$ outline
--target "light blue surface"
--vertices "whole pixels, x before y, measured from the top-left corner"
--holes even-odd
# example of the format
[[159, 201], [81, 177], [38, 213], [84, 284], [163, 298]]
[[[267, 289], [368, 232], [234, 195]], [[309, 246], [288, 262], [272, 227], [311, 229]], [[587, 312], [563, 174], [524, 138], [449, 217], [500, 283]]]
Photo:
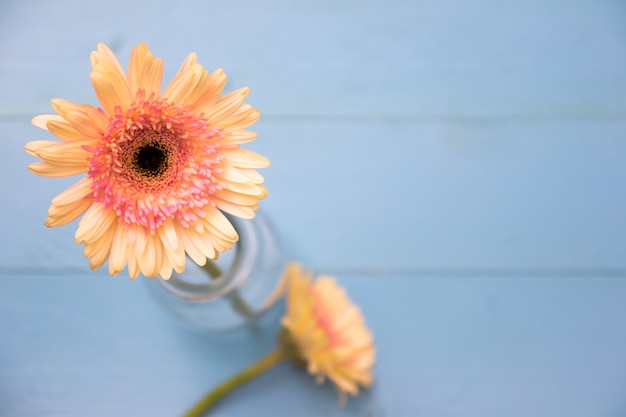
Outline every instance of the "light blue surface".
[[334, 273], [363, 311], [375, 335], [378, 352], [375, 387], [341, 409], [330, 385], [318, 387], [307, 374], [284, 365], [236, 393], [216, 409], [214, 415], [237, 416], [614, 417], [626, 415], [626, 198], [626, 5], [621, 1], [381, 1], [250, 2], [5, 1], [0, 3], [0, 126], [4, 149], [0, 154], [0, 231], [0, 416], [171, 416], [180, 414], [211, 387], [271, 349], [274, 334], [224, 341], [188, 331], [153, 303], [142, 282], [90, 271], [80, 248], [74, 244], [75, 223], [55, 230], [42, 226], [49, 200], [75, 180], [37, 178], [24, 168], [33, 159], [22, 150], [27, 141], [49, 137], [29, 124], [31, 116], [48, 112], [51, 97], [96, 104], [89, 80], [89, 52], [101, 41], [109, 44], [126, 64], [131, 47], [143, 40], [164, 60], [169, 81], [188, 52], [195, 51], [207, 69], [223, 67], [229, 76], [228, 90], [249, 84], [252, 89], [249, 101], [264, 114], [255, 128], [260, 137], [250, 147], [271, 158], [273, 166], [263, 171], [271, 194], [261, 206], [274, 221], [290, 255], [312, 268]]

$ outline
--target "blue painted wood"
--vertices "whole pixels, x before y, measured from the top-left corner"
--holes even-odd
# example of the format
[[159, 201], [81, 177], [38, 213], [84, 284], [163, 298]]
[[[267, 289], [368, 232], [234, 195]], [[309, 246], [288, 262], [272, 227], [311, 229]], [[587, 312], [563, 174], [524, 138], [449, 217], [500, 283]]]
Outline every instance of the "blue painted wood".
[[274, 344], [272, 331], [257, 338], [217, 340], [185, 330], [152, 302], [143, 282], [89, 271], [81, 249], [73, 243], [74, 225], [48, 230], [42, 224], [51, 198], [73, 182], [34, 177], [26, 171], [25, 141], [47, 137], [27, 122], [34, 115], [51, 111], [47, 102], [54, 97], [96, 104], [89, 82], [89, 53], [100, 40], [110, 44], [125, 64], [132, 45], [144, 40], [165, 62], [168, 81], [188, 51], [196, 51], [207, 68], [224, 67], [230, 77], [228, 89], [251, 85], [250, 102], [261, 109], [260, 139], [250, 146], [271, 158], [273, 165], [264, 172], [271, 195], [261, 204], [283, 237], [288, 253], [310, 266], [336, 273], [364, 313], [376, 337], [379, 358], [374, 388], [342, 409], [331, 386], [316, 387], [309, 375], [286, 366], [275, 370], [220, 404], [213, 415], [362, 416], [612, 417], [626, 414], [625, 306], [626, 201], [622, 190], [626, 177], [626, 70], [625, 5], [619, 0], [440, 1], [398, 0], [291, 2], [122, 1], [86, 2], [33, 0], [0, 2], [0, 131], [4, 140], [0, 159], [0, 323], [0, 415], [10, 417], [45, 416], [178, 415], [209, 388], [265, 353]]
[[262, 111], [278, 115], [296, 115], [304, 119], [320, 115], [369, 115], [439, 117], [453, 116], [508, 117], [516, 115], [570, 117], [575, 116], [624, 117], [626, 106], [626, 47], [622, 25], [626, 13], [622, 2], [614, 0], [505, 1], [489, 0], [469, 3], [463, 0], [433, 1], [398, 0], [295, 2], [281, 0], [218, 2], [195, 0], [182, 3], [111, 0], [107, 4], [35, 1], [2, 3], [0, 11], [0, 38], [10, 41], [0, 43], [0, 81], [3, 87], [0, 103], [1, 113], [25, 113], [46, 111], [49, 98], [58, 96], [79, 102], [93, 102], [94, 96], [89, 87], [89, 53], [101, 40], [112, 46], [126, 64], [131, 47], [145, 40], [158, 56], [165, 57], [167, 78], [173, 75], [188, 51], [196, 51], [208, 69], [223, 66], [231, 77], [232, 86], [251, 85], [253, 93], [251, 99]]
[[[212, 415], [249, 416], [253, 409], [257, 415], [294, 416], [402, 415], [475, 416], [616, 416], [626, 412], [623, 396], [626, 379], [626, 338], [621, 330], [626, 322], [626, 280], [613, 278], [455, 277], [441, 278], [342, 276], [339, 280], [361, 307], [376, 337], [379, 361], [375, 371], [377, 381], [373, 389], [343, 408], [338, 406], [336, 392], [327, 384], [318, 388], [312, 377], [285, 364], [225, 400]], [[0, 360], [0, 414], [4, 416], [48, 415], [62, 416], [126, 414], [164, 416], [178, 415], [212, 386], [273, 347], [272, 332], [258, 338], [213, 340], [178, 326], [149, 299], [141, 280], [130, 282], [95, 273], [71, 277], [36, 275], [4, 275], [0, 277], [0, 333], [2, 341]]]
[[356, 268], [524, 268], [602, 267], [623, 268], [626, 248], [626, 229], [620, 213], [626, 208], [621, 186], [626, 178], [624, 125], [613, 123], [409, 124], [364, 123], [360, 124], [263, 126], [262, 132], [267, 142], [279, 141], [277, 146], [267, 151], [273, 161], [266, 178], [272, 192], [265, 206], [280, 220], [279, 227], [292, 247], [297, 247], [310, 263], [327, 267]]

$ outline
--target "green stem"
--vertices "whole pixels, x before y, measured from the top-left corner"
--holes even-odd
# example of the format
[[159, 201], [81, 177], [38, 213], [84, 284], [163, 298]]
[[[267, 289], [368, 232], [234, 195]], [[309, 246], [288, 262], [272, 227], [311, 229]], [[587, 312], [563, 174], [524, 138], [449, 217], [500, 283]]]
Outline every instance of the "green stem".
[[[238, 289], [234, 289], [231, 294], [227, 295], [234, 309], [242, 316], [248, 318], [254, 318], [254, 313], [250, 306], [246, 302], [241, 296]], [[223, 272], [219, 266], [216, 263], [209, 259], [207, 259], [206, 263], [202, 268], [206, 271], [213, 280], [220, 278], [223, 274]]]
[[201, 417], [217, 402], [236, 388], [253, 379], [259, 376], [266, 371], [270, 369], [282, 361], [286, 359], [283, 354], [280, 348], [277, 348], [261, 359], [257, 362], [238, 374], [223, 382], [206, 395], [182, 416], [185, 417]]
[[214, 262], [210, 259], [207, 259], [205, 265], [201, 267], [208, 273], [212, 280], [213, 279], [218, 279], [223, 273], [223, 272], [219, 266]]

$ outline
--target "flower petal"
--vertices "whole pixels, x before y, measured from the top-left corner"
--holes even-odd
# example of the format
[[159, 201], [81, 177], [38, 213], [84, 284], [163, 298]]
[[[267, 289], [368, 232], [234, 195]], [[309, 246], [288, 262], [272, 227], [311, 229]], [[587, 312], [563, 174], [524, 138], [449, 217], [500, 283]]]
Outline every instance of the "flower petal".
[[141, 255], [137, 259], [141, 273], [147, 277], [154, 278], [161, 269], [162, 259], [161, 241], [154, 235], [148, 233], [146, 236], [145, 249]]
[[114, 115], [118, 106], [123, 114], [129, 107], [132, 101], [128, 80], [125, 74], [109, 61], [103, 60], [94, 65], [90, 78], [94, 87], [97, 96], [102, 106], [109, 116]]
[[61, 206], [52, 205], [48, 211], [48, 218], [45, 222], [45, 225], [49, 227], [56, 227], [64, 225], [75, 220], [85, 212], [93, 202], [93, 200], [89, 198], [86, 198]]
[[137, 278], [140, 272], [138, 261], [136, 256], [134, 252], [130, 246], [129, 246], [127, 250], [128, 260], [128, 267], [129, 277], [133, 280]]
[[189, 68], [198, 63], [197, 56], [198, 55], [194, 52], [189, 53], [183, 62], [176, 75], [176, 77], [177, 77], [183, 73]]
[[258, 134], [254, 132], [243, 130], [237, 130], [235, 131], [226, 131], [225, 140], [230, 144], [235, 144], [240, 145], [252, 141], [257, 138]]
[[220, 125], [220, 121], [240, 108], [250, 91], [249, 87], [245, 87], [234, 91], [221, 98], [217, 104], [208, 108], [204, 112], [206, 117], [215, 125]]
[[227, 81], [227, 77], [223, 69], [219, 68], [209, 75], [206, 81], [204, 92], [196, 101], [192, 106], [193, 110], [199, 113], [205, 113], [218, 103], [221, 99], [222, 93]]
[[66, 120], [67, 114], [73, 111], [81, 109], [81, 105], [72, 102], [64, 99], [56, 98], [49, 101], [54, 110], [61, 116], [62, 120]]
[[245, 206], [256, 206], [259, 200], [258, 197], [248, 195], [235, 192], [231, 190], [227, 189], [222, 189], [216, 193], [216, 196], [222, 199], [230, 202], [234, 204]]
[[236, 231], [230, 222], [223, 213], [211, 206], [209, 204], [205, 209], [206, 213], [206, 217], [204, 219], [205, 222], [209, 223], [214, 226], [221, 231], [224, 235], [228, 237], [234, 241], [238, 239], [238, 235]]
[[86, 112], [78, 110], [69, 113], [66, 117], [68, 121], [78, 132], [87, 137], [91, 138], [95, 140], [99, 139], [106, 132], [99, 128], [99, 126], [94, 123]]
[[222, 199], [218, 197], [213, 197], [214, 202], [219, 209], [224, 211], [232, 215], [246, 219], [251, 219], [255, 217], [254, 209], [238, 205], [226, 200]]
[[46, 114], [42, 115], [39, 115], [34, 117], [31, 121], [31, 123], [35, 126], [45, 130], [48, 130], [47, 123], [51, 121], [59, 122], [63, 122], [65, 121], [62, 117], [58, 115], [53, 115]]
[[206, 254], [200, 249], [196, 243], [197, 234], [191, 229], [185, 229], [179, 226], [177, 233], [178, 233], [182, 244], [187, 255], [196, 263], [201, 266], [206, 265], [207, 258], [215, 256], [215, 252], [211, 246], [210, 249]]
[[47, 227], [57, 227], [68, 223], [74, 220], [84, 213], [93, 202], [92, 193], [90, 186], [90, 179], [84, 178], [79, 181], [67, 189], [56, 196], [53, 200], [48, 212], [48, 218], [45, 223]]
[[85, 136], [79, 132], [69, 123], [65, 121], [62, 122], [58, 121], [51, 120], [47, 122], [47, 129], [54, 135], [58, 138], [64, 141], [68, 141], [85, 139]]
[[256, 122], [260, 116], [260, 112], [254, 108], [250, 110], [245, 110], [238, 111], [232, 114], [227, 118], [221, 121], [221, 127], [227, 130], [236, 130], [245, 129]]
[[132, 50], [129, 63], [129, 85], [132, 94], [142, 88], [145, 92], [145, 97], [149, 97], [154, 93], [154, 97], [158, 97], [161, 87], [163, 75], [163, 60], [160, 58], [155, 58], [145, 43], [142, 42]]
[[70, 187], [53, 198], [52, 203], [54, 205], [60, 206], [69, 204], [81, 199], [88, 198], [92, 198], [92, 191], [90, 186], [91, 182], [89, 178], [84, 178], [79, 181]]
[[66, 100], [57, 98], [50, 101], [52, 106], [62, 117], [62, 120], [67, 120], [78, 131], [90, 137], [98, 139], [108, 131], [109, 123], [109, 118], [102, 109], [87, 104], [79, 105]]
[[29, 171], [37, 175], [53, 178], [57, 178], [71, 176], [81, 174], [87, 172], [87, 167], [82, 165], [67, 165], [48, 162], [36, 162], [28, 165]]
[[110, 227], [97, 241], [86, 243], [84, 247], [84, 253], [90, 260], [90, 269], [99, 269], [107, 260], [109, 258], [111, 247], [115, 233], [115, 229]]
[[175, 78], [163, 91], [162, 97], [166, 99], [171, 103], [175, 103], [180, 106], [185, 106], [196, 101], [199, 96], [201, 96], [204, 91], [204, 86], [208, 77], [207, 72], [200, 64], [195, 64], [187, 69]]
[[109, 230], [113, 229], [114, 225], [117, 221], [117, 216], [115, 212], [112, 208], [105, 208], [100, 202], [94, 202], [89, 208], [79, 223], [75, 236], [76, 243], [80, 244], [87, 242], [93, 242], [99, 239]]
[[123, 224], [118, 224], [115, 229], [113, 240], [111, 245], [111, 249], [109, 263], [109, 275], [116, 275], [125, 268], [127, 261], [127, 248], [128, 250], [126, 235], [127, 237], [127, 231]]
[[184, 270], [185, 260], [185, 255], [184, 246], [179, 241], [174, 224], [172, 220], [168, 220], [156, 230], [161, 241], [165, 254], [169, 260], [169, 264], [173, 266], [176, 272], [180, 273]]
[[235, 148], [233, 149], [226, 149], [220, 150], [220, 153], [226, 156], [228, 160], [228, 163], [240, 168], [264, 168], [270, 165], [269, 159], [255, 152], [242, 148]]
[[[243, 194], [247, 196], [251, 196], [255, 197], [257, 202], [268, 195], [267, 190], [262, 185], [256, 184], [249, 182], [244, 184], [225, 181], [223, 179], [222, 181], [224, 189], [226, 189], [239, 194]], [[220, 195], [220, 191], [216, 194]]]
[[205, 265], [207, 259], [216, 259], [218, 254], [208, 239], [207, 239], [201, 234], [197, 232], [194, 229], [190, 228], [185, 230], [185, 232], [180, 234], [182, 238], [183, 244], [187, 253], [197, 264], [201, 266]]
[[105, 61], [109, 63], [119, 73], [125, 76], [125, 72], [123, 67], [115, 55], [108, 46], [103, 43], [98, 43], [96, 51], [91, 51], [90, 58], [92, 67], [94, 67], [99, 63]]
[[87, 139], [66, 142], [48, 141], [35, 141], [27, 143], [25, 147], [26, 151], [31, 154], [47, 161], [67, 166], [84, 166], [86, 170], [88, 164], [87, 161], [90, 155], [83, 147], [92, 145], [94, 141]]

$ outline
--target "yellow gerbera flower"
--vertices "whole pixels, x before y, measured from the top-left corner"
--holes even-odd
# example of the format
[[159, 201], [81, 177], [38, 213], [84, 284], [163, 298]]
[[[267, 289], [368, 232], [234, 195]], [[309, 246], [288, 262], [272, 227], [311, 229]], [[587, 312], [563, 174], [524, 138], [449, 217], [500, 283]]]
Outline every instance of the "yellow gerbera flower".
[[367, 328], [360, 310], [350, 302], [344, 290], [330, 276], [322, 276], [313, 282], [311, 273], [303, 271], [297, 263], [289, 263], [285, 269], [282, 282], [287, 286], [287, 310], [282, 320], [283, 329], [280, 334], [278, 347], [244, 370], [220, 384], [202, 398], [183, 415], [187, 417], [200, 417], [225, 396], [238, 387], [255, 378], [282, 362], [289, 361], [305, 366], [321, 383], [327, 376], [337, 386], [342, 404], [346, 401], [347, 394], [358, 395], [359, 386], [368, 387], [374, 382], [371, 370], [375, 361], [375, 351], [372, 334]]
[[372, 335], [365, 325], [364, 319], [358, 307], [351, 303], [343, 289], [330, 276], [321, 276], [312, 282], [312, 273], [304, 271], [298, 264], [290, 263], [285, 270], [285, 278], [288, 286], [287, 299], [287, 311], [281, 323], [287, 332], [288, 343], [293, 345], [296, 351], [296, 357], [305, 363], [309, 372], [317, 377], [319, 383], [327, 376], [337, 387], [343, 402], [347, 394], [357, 395], [359, 385], [369, 387], [372, 382], [371, 369], [375, 361], [375, 352]]
[[109, 274], [116, 275], [128, 264], [129, 276], [134, 279], [141, 272], [144, 276], [170, 278], [173, 269], [181, 274], [185, 266], [185, 253], [201, 266], [232, 246], [238, 239], [237, 233], [222, 211], [245, 218], [252, 218], [260, 200], [267, 195], [262, 176], [254, 169], [270, 165], [266, 158], [239, 146], [256, 138], [256, 134], [245, 129], [259, 119], [259, 112], [243, 102], [250, 91], [246, 87], [222, 96], [227, 77], [221, 68], [210, 74], [199, 64], [195, 53], [189, 54], [171, 83], [161, 92], [163, 60], [155, 57], [143, 42], [132, 50], [127, 74], [111, 50], [102, 43], [91, 54], [92, 73], [90, 78], [102, 108], [78, 104], [55, 98], [50, 102], [58, 115], [41, 115], [33, 118], [33, 124], [50, 132], [62, 141], [48, 140], [28, 142], [26, 151], [44, 161], [29, 165], [30, 172], [47, 177], [63, 177], [86, 173], [85, 177], [53, 199], [48, 212], [47, 226], [56, 227], [69, 223], [82, 215], [75, 237], [78, 244], [84, 243], [84, 252], [94, 270], [109, 260]]

